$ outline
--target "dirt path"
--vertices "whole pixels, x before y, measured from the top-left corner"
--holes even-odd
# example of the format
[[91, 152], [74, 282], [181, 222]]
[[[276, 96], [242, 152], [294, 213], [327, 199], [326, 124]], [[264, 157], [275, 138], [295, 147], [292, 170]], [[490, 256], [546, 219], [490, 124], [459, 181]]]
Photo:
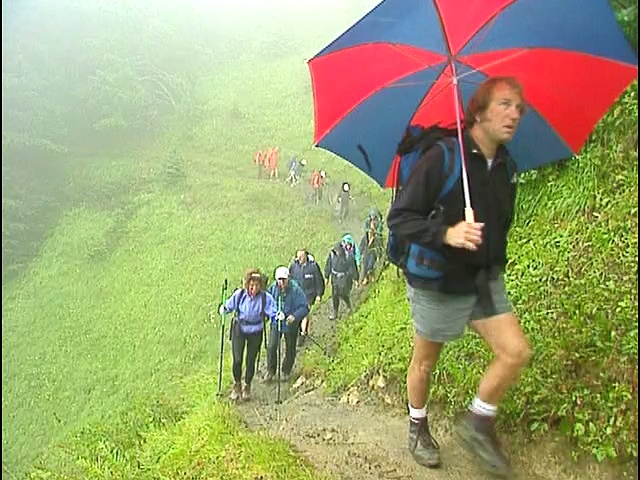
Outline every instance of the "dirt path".
[[[255, 382], [252, 402], [237, 405], [247, 425], [252, 429], [266, 431], [286, 439], [313, 465], [339, 479], [360, 480], [387, 479], [425, 479], [478, 480], [495, 478], [483, 472], [470, 454], [458, 444], [451, 429], [451, 424], [443, 417], [432, 415], [432, 430], [441, 447], [443, 467], [437, 470], [430, 470], [416, 465], [406, 447], [407, 424], [408, 419], [402, 405], [390, 406], [374, 398], [366, 392], [350, 392], [339, 398], [326, 394], [318, 383], [300, 376], [300, 365], [304, 350], [314, 343], [307, 341], [306, 346], [299, 348], [291, 382], [281, 384], [281, 404], [276, 403], [277, 384], [266, 385], [260, 381]], [[593, 463], [576, 464], [569, 459], [568, 449], [559, 442], [547, 439], [534, 445], [510, 438], [507, 448], [519, 480], [618, 480], [634, 476], [613, 471]], [[330, 352], [334, 349], [336, 322], [329, 321], [330, 295], [327, 291], [326, 299], [312, 314], [312, 334], [317, 343]], [[352, 291], [354, 308], [367, 297], [367, 288]], [[342, 311], [338, 323], [344, 319]], [[264, 371], [263, 360], [260, 373]]]

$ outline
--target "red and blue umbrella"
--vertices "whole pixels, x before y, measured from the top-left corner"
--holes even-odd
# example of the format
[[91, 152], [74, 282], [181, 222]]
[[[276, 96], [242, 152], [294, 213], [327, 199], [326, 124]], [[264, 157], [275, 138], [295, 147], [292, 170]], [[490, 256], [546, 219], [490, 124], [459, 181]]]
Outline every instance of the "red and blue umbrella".
[[513, 139], [508, 146], [521, 172], [567, 158], [580, 151], [594, 127], [621, 94], [637, 76], [637, 55], [627, 41], [607, 0], [384, 0], [309, 61], [313, 89], [315, 122], [314, 144], [344, 158], [362, 170], [382, 186], [395, 186], [392, 173], [396, 148], [408, 125], [459, 125], [463, 115], [463, 107], [481, 82], [491, 76], [515, 76], [523, 86], [528, 108]]

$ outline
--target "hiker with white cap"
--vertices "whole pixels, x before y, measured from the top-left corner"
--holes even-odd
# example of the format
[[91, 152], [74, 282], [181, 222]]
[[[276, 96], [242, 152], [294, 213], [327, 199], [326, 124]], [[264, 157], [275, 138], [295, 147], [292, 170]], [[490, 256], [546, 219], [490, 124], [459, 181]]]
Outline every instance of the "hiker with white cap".
[[342, 184], [340, 193], [338, 195], [338, 201], [340, 209], [338, 218], [340, 223], [344, 222], [347, 218], [349, 213], [349, 204], [351, 197], [350, 190], [350, 186], [348, 182], [343, 182]]
[[266, 382], [272, 381], [275, 376], [278, 365], [278, 353], [281, 339], [284, 335], [286, 351], [281, 366], [281, 381], [288, 381], [295, 362], [297, 340], [300, 327], [301, 320], [309, 314], [309, 307], [305, 293], [296, 281], [290, 278], [289, 268], [280, 265], [275, 272], [275, 282], [267, 289], [276, 301], [278, 308], [277, 322], [272, 322], [267, 349], [267, 372], [264, 378]]

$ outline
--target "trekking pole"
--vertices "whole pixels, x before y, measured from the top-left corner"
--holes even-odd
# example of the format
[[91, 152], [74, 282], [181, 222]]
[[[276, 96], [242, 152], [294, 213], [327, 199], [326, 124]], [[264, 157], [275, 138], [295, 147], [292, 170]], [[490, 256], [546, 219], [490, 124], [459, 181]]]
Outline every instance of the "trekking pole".
[[[282, 321], [277, 321], [277, 332], [278, 336], [277, 341], [277, 395], [276, 404], [281, 404], [281, 378], [282, 356], [281, 348], [282, 344], [282, 332], [283, 330], [282, 325], [285, 320], [280, 320]], [[278, 301], [278, 311], [284, 313], [282, 309], [282, 298], [283, 297], [279, 296]]]
[[307, 338], [318, 347], [320, 348], [322, 352], [325, 356], [330, 357], [328, 349], [320, 343], [312, 336], [310, 334], [306, 334]]
[[[226, 314], [222, 312], [221, 317], [220, 339], [219, 354], [218, 382], [217, 389], [217, 396], [221, 395], [222, 387], [223, 360], [224, 341]], [[228, 281], [225, 277], [221, 290], [221, 303], [223, 306], [226, 301], [227, 289], [228, 285]]]

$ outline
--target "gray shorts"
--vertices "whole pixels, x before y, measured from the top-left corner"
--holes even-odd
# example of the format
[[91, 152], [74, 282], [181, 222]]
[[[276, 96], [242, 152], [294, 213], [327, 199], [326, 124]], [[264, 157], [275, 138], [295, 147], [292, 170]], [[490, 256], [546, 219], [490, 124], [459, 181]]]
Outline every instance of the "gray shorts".
[[[436, 342], [449, 342], [462, 336], [465, 326], [471, 321], [486, 318], [475, 294], [471, 295], [451, 295], [433, 291], [414, 288], [407, 284], [407, 295], [416, 332], [425, 339]], [[510, 313], [513, 309], [506, 292], [503, 274], [496, 279], [489, 282], [489, 286], [497, 314]]]

